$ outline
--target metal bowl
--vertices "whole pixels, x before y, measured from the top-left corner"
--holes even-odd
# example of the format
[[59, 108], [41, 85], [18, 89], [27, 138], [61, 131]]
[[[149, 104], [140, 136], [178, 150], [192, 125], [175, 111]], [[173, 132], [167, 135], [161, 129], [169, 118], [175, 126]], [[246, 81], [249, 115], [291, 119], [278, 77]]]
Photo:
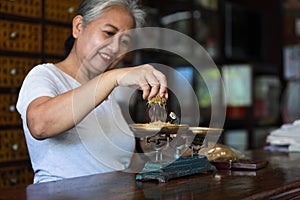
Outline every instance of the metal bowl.
[[189, 130], [195, 134], [200, 134], [215, 133], [219, 133], [223, 132], [223, 129], [217, 128], [201, 127], [189, 127]]
[[138, 123], [136, 124], [130, 124], [129, 126], [133, 132], [135, 136], [136, 137], [141, 138], [145, 138], [153, 136], [159, 133], [168, 134], [176, 134], [177, 132], [186, 131], [188, 130], [189, 126], [186, 124], [177, 124], [163, 123], [159, 124], [153, 123], [155, 124], [149, 123]]

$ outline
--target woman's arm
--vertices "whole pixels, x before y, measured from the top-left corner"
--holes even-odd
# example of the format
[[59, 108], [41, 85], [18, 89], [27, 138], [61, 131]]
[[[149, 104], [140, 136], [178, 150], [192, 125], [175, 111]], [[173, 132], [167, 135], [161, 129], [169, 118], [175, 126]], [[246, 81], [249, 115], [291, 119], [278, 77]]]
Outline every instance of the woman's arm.
[[136, 67], [116, 69], [108, 71], [100, 75], [77, 88], [55, 97], [39, 97], [30, 103], [27, 110], [27, 125], [33, 137], [37, 139], [44, 139], [58, 135], [73, 127], [78, 123], [97, 106], [103, 102], [116, 86], [125, 86], [143, 90], [143, 98], [145, 99], [154, 97], [158, 92], [162, 96], [168, 98], [166, 77], [162, 73], [155, 69], [150, 65], [141, 65], [143, 66]]

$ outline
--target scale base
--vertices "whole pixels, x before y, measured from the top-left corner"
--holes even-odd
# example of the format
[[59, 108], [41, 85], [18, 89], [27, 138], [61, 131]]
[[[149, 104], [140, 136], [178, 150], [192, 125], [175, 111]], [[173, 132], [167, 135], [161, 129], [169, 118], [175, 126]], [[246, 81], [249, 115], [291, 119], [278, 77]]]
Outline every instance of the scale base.
[[[136, 175], [136, 180], [140, 181], [153, 180], [157, 180], [160, 182], [167, 182], [168, 180], [180, 177], [194, 174], [198, 173], [202, 173], [210, 171], [216, 171], [216, 169], [208, 160], [206, 156], [195, 156], [191, 157], [181, 157], [176, 160], [174, 162], [166, 163], [163, 164], [161, 163], [146, 162], [145, 166], [141, 172]], [[161, 166], [165, 166], [166, 167], [161, 167]]]

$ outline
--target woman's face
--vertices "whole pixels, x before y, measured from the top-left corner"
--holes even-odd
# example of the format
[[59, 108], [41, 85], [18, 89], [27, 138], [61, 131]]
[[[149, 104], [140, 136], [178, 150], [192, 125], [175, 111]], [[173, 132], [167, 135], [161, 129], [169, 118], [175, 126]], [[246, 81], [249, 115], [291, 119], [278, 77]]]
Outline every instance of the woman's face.
[[[80, 16], [75, 17], [73, 24], [73, 34], [76, 39], [75, 46], [75, 50], [76, 56], [82, 66], [85, 67], [89, 77], [92, 77], [100, 74], [108, 69], [113, 68], [116, 64], [122, 57], [122, 53], [126, 52], [127, 49], [130, 42], [130, 36], [124, 32], [134, 27], [134, 22], [131, 14], [124, 7], [118, 6], [114, 6], [106, 9], [101, 15], [101, 16], [91, 22], [85, 27], [82, 23], [82, 17]], [[76, 25], [76, 20], [79, 22]]]

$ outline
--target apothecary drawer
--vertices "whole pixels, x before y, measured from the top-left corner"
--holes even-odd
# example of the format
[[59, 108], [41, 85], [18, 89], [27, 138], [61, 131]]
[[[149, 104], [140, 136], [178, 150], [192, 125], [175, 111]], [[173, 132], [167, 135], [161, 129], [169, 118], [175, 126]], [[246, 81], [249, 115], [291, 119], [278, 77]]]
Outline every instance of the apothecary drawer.
[[45, 18], [48, 20], [56, 21], [58, 22], [71, 23], [73, 18], [75, 15], [80, 2], [80, 0], [63, 0], [57, 1], [49, 0], [45, 0]]
[[29, 160], [29, 157], [24, 134], [22, 129], [11, 129], [7, 130], [0, 130], [0, 163], [7, 162], [18, 161], [25, 160]]
[[16, 109], [17, 96], [19, 95], [15, 94], [16, 93], [9, 94], [3, 93], [5, 94], [0, 94], [0, 126], [15, 125], [21, 125], [22, 123], [21, 117], [20, 116]]
[[11, 14], [21, 16], [33, 18], [40, 18], [41, 16], [41, 4], [42, 6], [41, 0], [1, 0], [0, 3], [0, 12], [3, 13]]
[[20, 88], [25, 77], [32, 68], [36, 65], [40, 63], [41, 63], [41, 59], [37, 58], [18, 57], [12, 56], [1, 56], [0, 54], [0, 87], [7, 88]]
[[41, 51], [41, 26], [40, 24], [25, 22], [14, 21], [4, 20], [0, 20], [0, 50], [14, 51], [30, 53], [40, 53]]
[[47, 63], [57, 63], [61, 61], [62, 59], [61, 58], [53, 57], [46, 57], [45, 59], [44, 57], [44, 62]]
[[44, 50], [46, 54], [51, 54], [63, 56], [64, 54], [64, 46], [66, 39], [70, 36], [71, 32], [71, 29], [72, 28], [59, 26], [47, 25], [45, 28], [45, 50]]
[[33, 183], [33, 175], [34, 177], [33, 171], [30, 164], [22, 164], [22, 165], [7, 167], [1, 167], [0, 170], [0, 176], [1, 174], [0, 181], [0, 188], [10, 188], [16, 186], [26, 186]]

